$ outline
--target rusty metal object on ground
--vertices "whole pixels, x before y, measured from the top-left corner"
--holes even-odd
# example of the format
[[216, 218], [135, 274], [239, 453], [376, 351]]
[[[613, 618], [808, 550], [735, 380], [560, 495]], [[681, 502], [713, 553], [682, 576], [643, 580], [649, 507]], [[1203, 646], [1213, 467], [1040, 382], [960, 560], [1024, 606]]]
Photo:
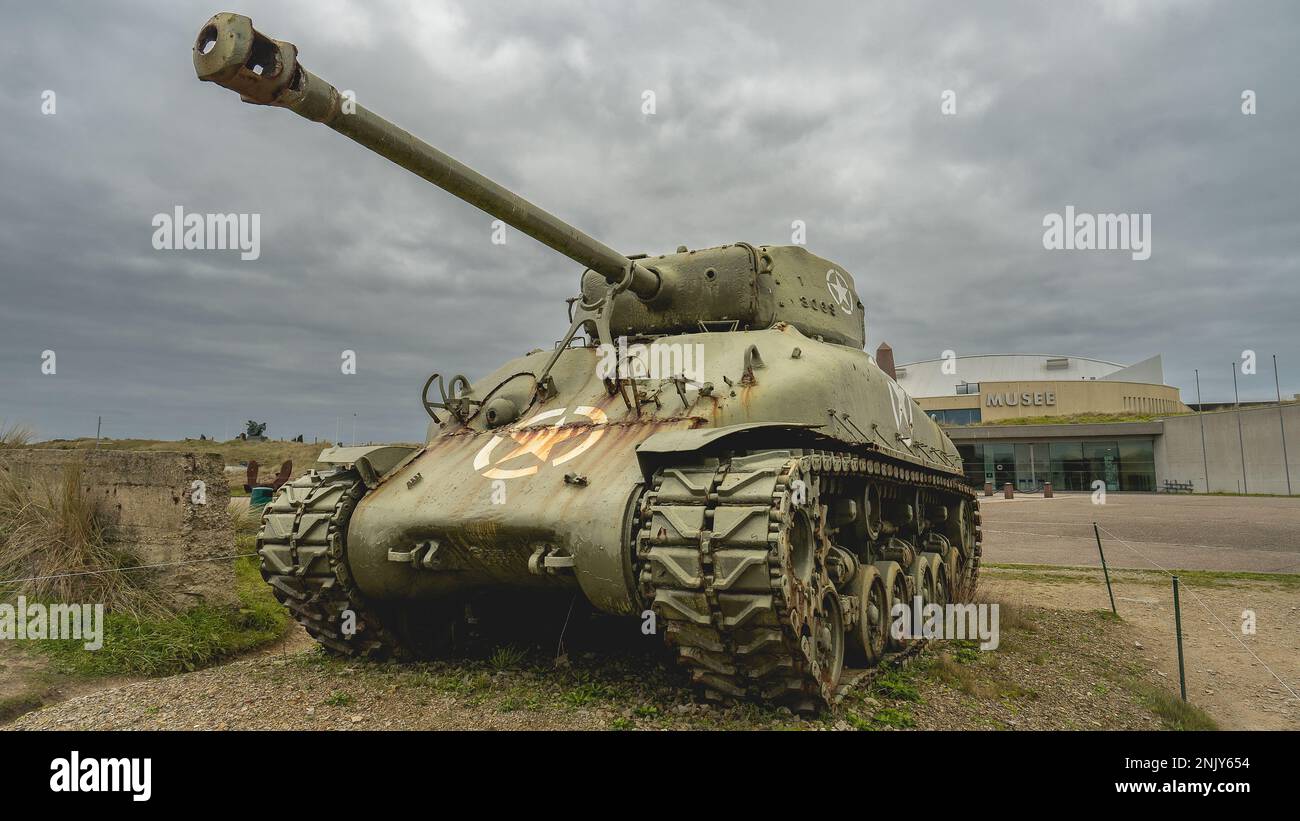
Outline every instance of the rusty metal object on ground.
[[293, 465], [292, 460], [285, 460], [270, 485], [273, 489], [277, 490], [281, 487], [291, 478]]

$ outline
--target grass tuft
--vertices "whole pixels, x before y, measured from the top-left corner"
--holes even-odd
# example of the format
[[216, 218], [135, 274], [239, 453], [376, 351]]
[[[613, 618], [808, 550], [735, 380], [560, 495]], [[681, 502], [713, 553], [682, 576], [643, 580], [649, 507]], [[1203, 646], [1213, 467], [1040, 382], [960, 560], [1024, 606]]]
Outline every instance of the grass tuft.
[[921, 699], [919, 691], [911, 679], [911, 673], [907, 670], [891, 670], [878, 675], [872, 683], [872, 690], [877, 694], [891, 699], [916, 702]]
[[116, 572], [120, 569], [140, 564], [136, 556], [111, 540], [106, 515], [98, 502], [82, 490], [81, 465], [69, 464], [56, 484], [42, 484], [0, 465], [0, 579], [13, 580], [0, 585], [0, 597], [11, 598], [22, 595], [31, 600], [103, 603], [107, 609], [134, 615], [156, 614], [165, 611], [161, 598], [151, 589], [143, 572]]
[[1135, 689], [1149, 707], [1161, 720], [1165, 728], [1178, 731], [1219, 730], [1218, 725], [1207, 713], [1194, 705], [1184, 701], [1174, 693], [1150, 684], [1138, 684]]
[[515, 670], [522, 666], [526, 658], [526, 651], [513, 645], [506, 645], [495, 648], [489, 658], [489, 665], [496, 671]]
[[0, 448], [15, 448], [27, 446], [34, 437], [34, 432], [30, 427], [17, 423], [9, 424], [0, 419]]

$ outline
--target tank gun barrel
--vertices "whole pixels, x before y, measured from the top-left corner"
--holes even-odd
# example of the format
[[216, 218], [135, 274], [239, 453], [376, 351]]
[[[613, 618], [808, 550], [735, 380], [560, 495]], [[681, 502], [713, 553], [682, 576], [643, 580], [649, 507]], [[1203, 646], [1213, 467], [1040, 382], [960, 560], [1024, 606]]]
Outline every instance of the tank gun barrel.
[[299, 63], [295, 45], [265, 36], [253, 28], [250, 17], [221, 12], [210, 19], [200, 31], [194, 47], [193, 61], [198, 78], [238, 92], [245, 102], [286, 108], [305, 118], [323, 124], [605, 277], [612, 284], [625, 283], [627, 288], [644, 300], [656, 296], [661, 289], [660, 274], [620, 253], [351, 100], [346, 100], [334, 86], [311, 73]]

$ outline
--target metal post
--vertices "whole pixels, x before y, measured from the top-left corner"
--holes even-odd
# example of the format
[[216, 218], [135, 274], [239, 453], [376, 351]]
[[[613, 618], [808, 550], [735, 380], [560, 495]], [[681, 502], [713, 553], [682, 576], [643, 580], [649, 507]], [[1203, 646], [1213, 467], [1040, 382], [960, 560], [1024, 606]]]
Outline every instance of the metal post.
[[1197, 368], [1194, 371], [1196, 383], [1198, 413], [1198, 417], [1200, 421], [1201, 437], [1203, 454], [1203, 463], [1206, 487], [1206, 494], [1210, 493], [1210, 484], [1208, 474], [1208, 459], [1205, 436], [1204, 419], [1203, 417], [1204, 411], [1199, 383], [1199, 372]]
[[1248, 489], [1245, 458], [1244, 453], [1244, 441], [1240, 411], [1240, 405], [1237, 384], [1237, 365], [1234, 361], [1233, 366], [1234, 398], [1235, 408], [1234, 412], [1237, 418], [1237, 422], [1239, 437], [1239, 443], [1242, 471], [1242, 491], [1245, 495], [1249, 493]]
[[102, 415], [97, 417], [97, 430], [95, 447], [96, 451], [99, 447], [101, 437], [102, 427]]
[[1282, 403], [1280, 393], [1280, 384], [1278, 376], [1278, 371], [1276, 354], [1272, 354], [1275, 377], [1275, 387], [1277, 394], [1277, 398], [1282, 446], [1283, 464], [1286, 478], [1287, 494], [1291, 496], [1292, 492], [1291, 479], [1289, 469], [1289, 459], [1287, 449], [1285, 430], [1285, 426]]
[[1098, 547], [1111, 606], [1113, 614], [1118, 616], [1107, 566], [1097, 524], [1094, 521], [1094, 531]]
[[1175, 574], [1172, 578], [1175, 613], [1180, 689], [1182, 700], [1187, 702], [1181, 622], [1181, 615], [1179, 595], [1179, 577]]

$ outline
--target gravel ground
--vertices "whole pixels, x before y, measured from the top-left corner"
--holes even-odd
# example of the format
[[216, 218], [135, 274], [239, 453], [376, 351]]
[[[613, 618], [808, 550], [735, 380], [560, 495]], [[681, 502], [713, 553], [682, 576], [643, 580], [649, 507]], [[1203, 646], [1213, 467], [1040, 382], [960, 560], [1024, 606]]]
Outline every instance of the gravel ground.
[[494, 649], [488, 657], [418, 665], [346, 662], [326, 657], [307, 642], [292, 641], [278, 652], [169, 678], [137, 682], [80, 697], [22, 716], [7, 727], [14, 729], [706, 729], [889, 729], [909, 727], [937, 729], [1159, 728], [1160, 721], [1131, 685], [1154, 677], [1135, 649], [1130, 628], [1095, 613], [1016, 608], [1004, 612], [1001, 648], [983, 653], [966, 643], [933, 645], [904, 669], [889, 672], [830, 712], [804, 720], [784, 710], [755, 706], [721, 709], [693, 702], [681, 674], [664, 656], [579, 649], [558, 668], [542, 647]]

